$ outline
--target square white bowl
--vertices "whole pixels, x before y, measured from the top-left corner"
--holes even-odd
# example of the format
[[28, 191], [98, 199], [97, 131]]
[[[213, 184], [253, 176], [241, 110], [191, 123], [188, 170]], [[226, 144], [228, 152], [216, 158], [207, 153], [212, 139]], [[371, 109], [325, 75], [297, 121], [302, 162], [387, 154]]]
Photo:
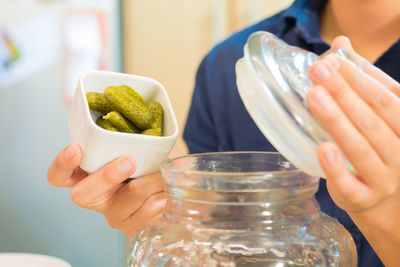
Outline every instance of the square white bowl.
[[[178, 126], [175, 114], [165, 88], [160, 83], [153, 79], [146, 77], [128, 74], [104, 71], [93, 71], [83, 74], [80, 78], [70, 112], [68, 124], [71, 142], [80, 145], [83, 155], [80, 167], [91, 174], [105, 164], [122, 155], [130, 155], [136, 162], [136, 170], [131, 177], [131, 179], [159, 171], [160, 164], [164, 161], [174, 145], [178, 136]], [[98, 92], [102, 93], [106, 87], [112, 85], [127, 85], [133, 88], [147, 101], [157, 101], [163, 106], [164, 112], [163, 126], [164, 136], [155, 136], [127, 133], [108, 131], [96, 125], [95, 121], [101, 114], [97, 112], [90, 111], [87, 101], [86, 92]]]

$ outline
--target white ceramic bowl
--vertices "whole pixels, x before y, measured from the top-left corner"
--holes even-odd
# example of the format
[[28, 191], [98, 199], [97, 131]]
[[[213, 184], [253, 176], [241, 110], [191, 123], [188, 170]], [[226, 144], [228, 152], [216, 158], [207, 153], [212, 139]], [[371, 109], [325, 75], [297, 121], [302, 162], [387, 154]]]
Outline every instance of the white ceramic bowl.
[[[69, 117], [69, 132], [72, 143], [79, 144], [83, 152], [83, 156], [80, 167], [84, 170], [90, 173], [95, 171], [105, 164], [122, 155], [130, 155], [136, 162], [137, 168], [131, 178], [139, 177], [148, 174], [159, 171], [160, 165], [170, 152], [176, 141], [178, 134], [178, 124], [170, 101], [165, 88], [158, 82], [150, 78], [127, 74], [103, 71], [91, 71], [81, 76], [77, 88], [70, 112]], [[86, 93], [90, 91], [95, 92], [103, 92], [106, 87], [112, 85], [124, 85], [132, 86], [147, 101], [152, 100], [160, 102], [164, 110], [164, 136], [152, 136], [108, 131], [96, 125], [95, 120], [102, 114], [95, 112], [90, 112], [86, 97]]]
[[0, 266], [3, 267], [71, 267], [71, 265], [63, 260], [54, 257], [43, 255], [36, 254], [16, 253], [0, 253]]

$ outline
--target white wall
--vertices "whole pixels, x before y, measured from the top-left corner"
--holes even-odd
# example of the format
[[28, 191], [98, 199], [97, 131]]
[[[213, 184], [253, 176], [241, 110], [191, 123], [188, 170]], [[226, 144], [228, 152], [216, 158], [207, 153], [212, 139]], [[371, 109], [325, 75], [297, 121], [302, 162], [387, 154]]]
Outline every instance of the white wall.
[[[57, 40], [62, 35], [55, 19], [57, 10], [68, 1], [50, 1], [22, 0], [16, 1], [0, 0], [0, 37], [3, 32], [12, 32], [17, 25], [20, 40], [25, 38], [24, 42], [18, 44], [21, 48], [21, 62], [25, 64], [8, 76], [0, 74], [0, 113], [0, 252], [22, 252], [46, 254], [62, 258], [69, 262], [75, 267], [125, 267], [126, 240], [120, 233], [109, 228], [106, 222], [99, 214], [75, 206], [70, 199], [69, 190], [51, 187], [47, 182], [47, 168], [58, 151], [69, 143], [67, 128], [68, 109], [64, 104], [62, 90], [65, 90], [65, 82], [62, 76], [62, 48]], [[54, 24], [44, 36], [28, 30], [34, 16], [49, 20]], [[118, 56], [110, 52], [110, 62], [112, 66], [118, 65]], [[109, 41], [116, 45], [118, 31], [112, 30]], [[42, 14], [53, 16], [44, 18]], [[41, 31], [36, 26], [33, 30]]]
[[82, 209], [74, 205], [70, 199], [68, 190], [55, 188], [47, 183], [46, 173], [51, 160], [61, 148], [65, 146], [69, 141], [67, 130], [67, 108], [63, 106], [60, 86], [61, 72], [59, 65], [54, 65], [40, 72], [33, 77], [7, 88], [0, 88], [0, 239], [0, 252], [31, 252], [52, 255], [68, 260], [74, 267], [112, 267], [125, 266], [125, 241], [121, 234], [109, 228], [103, 218], [94, 212]]

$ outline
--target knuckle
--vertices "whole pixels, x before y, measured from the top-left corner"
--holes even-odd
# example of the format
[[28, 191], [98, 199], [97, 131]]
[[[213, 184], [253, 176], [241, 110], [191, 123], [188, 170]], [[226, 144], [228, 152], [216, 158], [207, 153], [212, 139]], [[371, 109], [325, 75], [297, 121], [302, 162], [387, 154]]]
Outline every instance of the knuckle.
[[354, 190], [353, 188], [345, 187], [341, 187], [340, 190], [340, 197], [341, 195], [342, 199], [346, 199], [351, 200], [354, 196]]
[[373, 104], [376, 108], [384, 110], [389, 108], [391, 107], [393, 103], [393, 99], [389, 93], [385, 90], [379, 90], [375, 98], [375, 100]]
[[345, 89], [344, 91], [344, 86], [339, 84], [339, 85], [331, 87], [330, 92], [333, 98], [339, 100], [344, 99], [346, 94]]
[[369, 145], [364, 142], [356, 142], [354, 145], [355, 149], [356, 148], [354, 152], [357, 154], [355, 155], [369, 155], [371, 153]]
[[374, 131], [378, 129], [379, 127], [379, 121], [373, 116], [363, 116], [362, 121], [361, 119], [361, 124], [365, 131]]
[[47, 172], [47, 179], [48, 183], [52, 185], [57, 186], [59, 185], [57, 177], [57, 172], [59, 173], [61, 169], [60, 163], [56, 160], [55, 160], [49, 168]]
[[161, 211], [160, 201], [161, 201], [166, 198], [165, 197], [163, 194], [157, 194], [150, 196], [146, 201], [147, 211], [147, 215], [151, 216], [151, 215], [155, 213], [155, 212], [160, 213]]
[[53, 175], [52, 174], [50, 168], [47, 172], [47, 182], [51, 185], [56, 186], [56, 183]]
[[156, 195], [154, 195], [150, 197], [146, 200], [146, 205], [148, 208], [149, 213], [150, 213], [155, 209], [157, 208], [158, 199]]
[[70, 197], [73, 203], [75, 203], [77, 205], [82, 207], [81, 196], [80, 192], [79, 191], [75, 186], [74, 189], [73, 187], [70, 193]]
[[326, 113], [325, 115], [325, 119], [326, 123], [331, 124], [336, 123], [338, 120], [338, 116], [336, 114]]
[[137, 180], [132, 180], [134, 181], [129, 182], [127, 186], [128, 186], [129, 192], [130, 192], [134, 195], [138, 194], [142, 192], [143, 192], [144, 189], [143, 188], [141, 189], [139, 184], [135, 181]]
[[[371, 152], [370, 147], [367, 143], [362, 140], [352, 140], [351, 145], [351, 149], [347, 149], [344, 153], [346, 153], [347, 157], [350, 158], [370, 157], [371, 156]], [[355, 168], [357, 169], [358, 164], [355, 164]]]
[[342, 117], [339, 113], [335, 112], [325, 112], [327, 113], [323, 114], [325, 118], [324, 119], [325, 123], [330, 126], [333, 127], [339, 127], [341, 126], [340, 122], [343, 118]]
[[336, 82], [330, 86], [327, 87], [331, 95], [336, 99], [343, 99], [346, 95], [346, 86], [343, 81], [339, 80], [336, 80]]
[[117, 184], [115, 177], [116, 176], [114, 172], [111, 168], [107, 168], [101, 172], [101, 177], [102, 175], [103, 179], [107, 185], [113, 185]]
[[390, 197], [396, 194], [399, 189], [398, 180], [398, 175], [396, 171], [391, 170], [387, 170], [383, 172], [382, 173], [382, 177], [385, 177], [385, 181], [382, 182], [378, 184], [380, 191], [381, 195], [383, 198], [388, 197]]
[[386, 197], [394, 195], [397, 191], [397, 188], [391, 183], [382, 183], [381, 187], [381, 191], [382, 195]]
[[119, 229], [120, 223], [116, 220], [113, 218], [110, 217], [106, 218], [108, 226], [113, 229]]

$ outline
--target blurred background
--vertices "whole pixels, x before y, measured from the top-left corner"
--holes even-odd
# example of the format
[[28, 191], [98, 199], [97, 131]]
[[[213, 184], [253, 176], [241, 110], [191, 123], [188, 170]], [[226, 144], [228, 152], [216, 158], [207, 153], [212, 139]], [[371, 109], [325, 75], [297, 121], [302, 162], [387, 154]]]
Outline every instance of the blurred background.
[[[0, 252], [27, 252], [51, 255], [67, 260], [75, 267], [125, 266], [127, 240], [118, 232], [109, 228], [103, 218], [94, 212], [82, 209], [72, 204], [68, 190], [59, 189], [49, 186], [46, 178], [47, 168], [58, 151], [69, 143], [67, 126], [68, 108], [73, 96], [79, 74], [88, 70], [101, 69], [149, 76], [161, 82], [168, 91], [182, 132], [190, 102], [196, 70], [202, 58], [213, 45], [229, 35], [252, 23], [276, 13], [290, 4], [292, 0], [83, 0], [0, 0], [0, 119], [1, 123], [0, 132]], [[183, 152], [188, 151], [180, 137], [176, 146]]]

